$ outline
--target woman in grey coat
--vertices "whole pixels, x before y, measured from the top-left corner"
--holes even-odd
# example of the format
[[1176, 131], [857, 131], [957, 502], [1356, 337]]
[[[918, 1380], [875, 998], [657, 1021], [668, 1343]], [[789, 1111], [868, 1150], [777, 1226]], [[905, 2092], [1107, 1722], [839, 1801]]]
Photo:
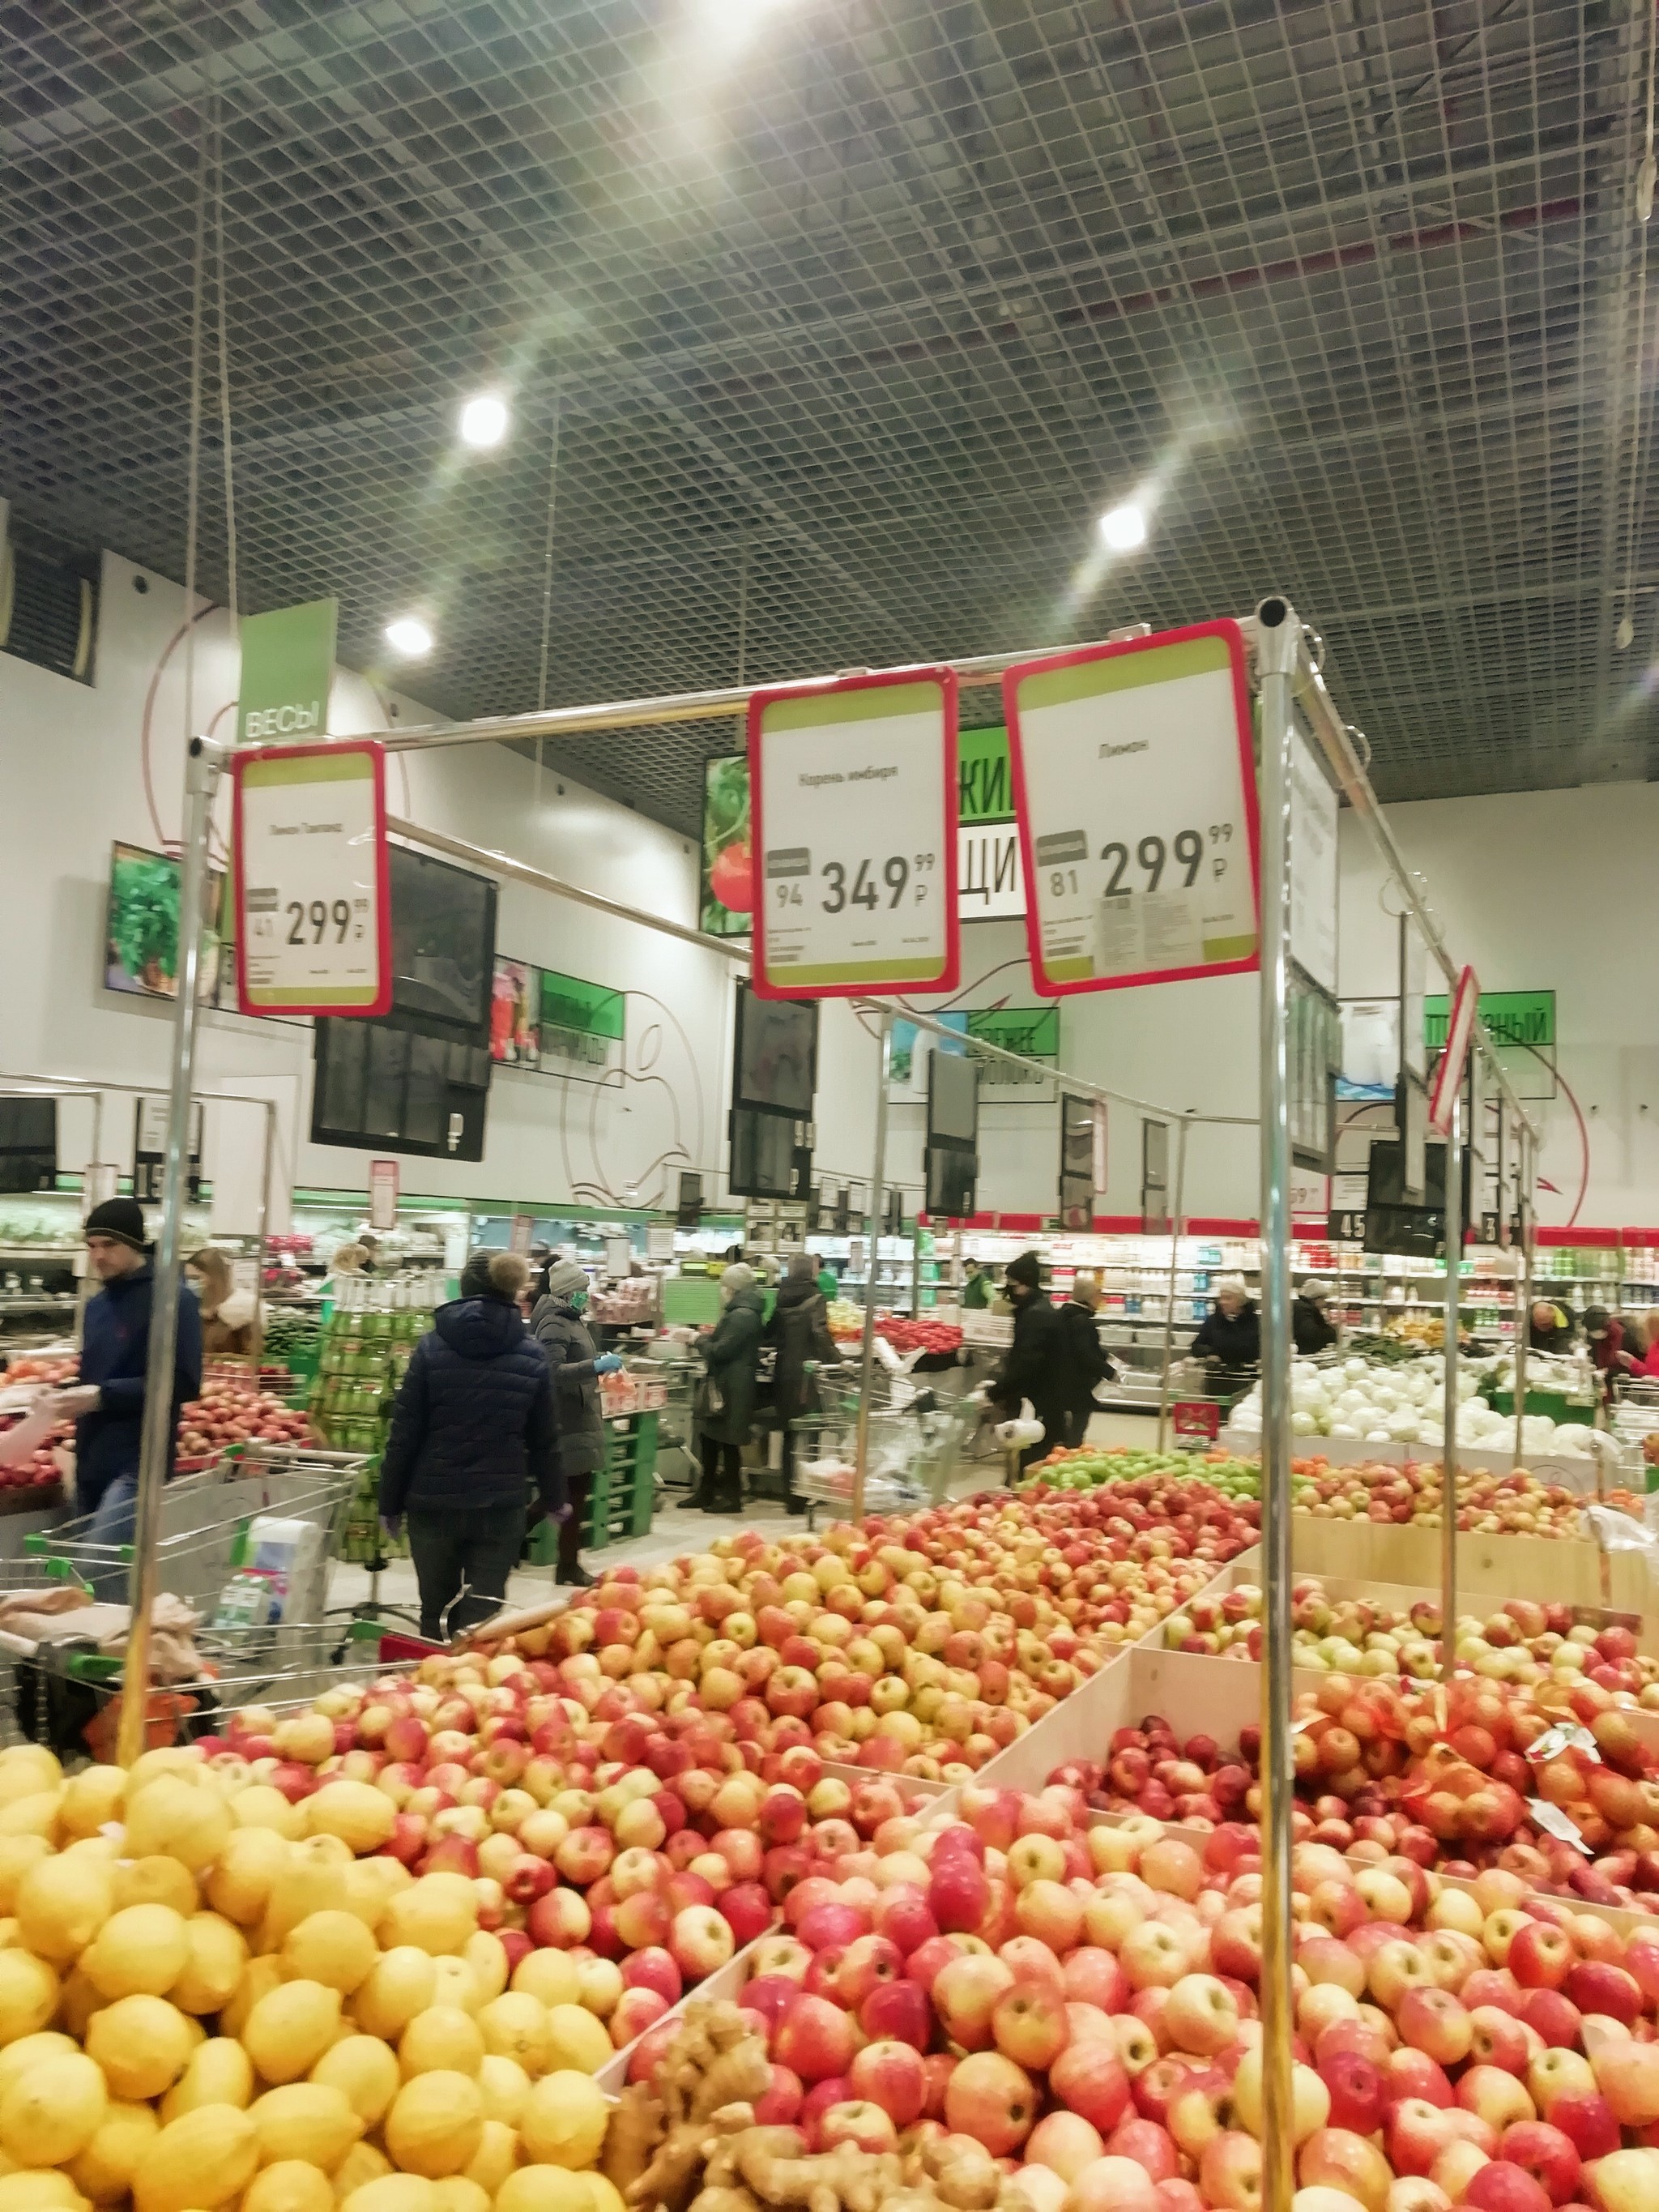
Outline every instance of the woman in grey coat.
[[531, 1332], [544, 1349], [551, 1372], [554, 1407], [571, 1511], [560, 1525], [556, 1570], [559, 1584], [586, 1588], [594, 1579], [581, 1567], [579, 1557], [583, 1522], [589, 1508], [592, 1475], [603, 1463], [605, 1443], [599, 1376], [619, 1369], [623, 1363], [616, 1354], [599, 1355], [581, 1315], [588, 1296], [587, 1277], [573, 1260], [554, 1260], [542, 1276], [541, 1294], [531, 1316]]
[[718, 1324], [699, 1343], [709, 1385], [720, 1401], [716, 1408], [701, 1389], [696, 1413], [703, 1475], [691, 1504], [709, 1513], [741, 1514], [743, 1507], [740, 1451], [748, 1440], [754, 1417], [764, 1304], [751, 1267], [739, 1261], [726, 1267], [720, 1280], [720, 1292], [724, 1309]]

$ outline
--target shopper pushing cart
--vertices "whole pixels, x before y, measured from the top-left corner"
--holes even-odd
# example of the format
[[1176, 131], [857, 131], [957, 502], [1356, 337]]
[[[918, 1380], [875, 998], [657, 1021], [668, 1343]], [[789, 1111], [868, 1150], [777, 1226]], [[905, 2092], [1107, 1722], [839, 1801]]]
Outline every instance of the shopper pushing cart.
[[[96, 1206], [87, 1217], [84, 1233], [89, 1264], [103, 1286], [86, 1307], [78, 1383], [60, 1393], [56, 1409], [76, 1422], [76, 1490], [78, 1506], [90, 1517], [89, 1539], [101, 1548], [130, 1545], [134, 1531], [145, 1403], [154, 1273], [141, 1206], [132, 1199], [116, 1198]], [[179, 1411], [200, 1393], [203, 1360], [200, 1309], [193, 1294], [179, 1287], [167, 1473], [173, 1474]], [[124, 1559], [94, 1579], [100, 1596], [118, 1601], [125, 1597], [128, 1568]]]

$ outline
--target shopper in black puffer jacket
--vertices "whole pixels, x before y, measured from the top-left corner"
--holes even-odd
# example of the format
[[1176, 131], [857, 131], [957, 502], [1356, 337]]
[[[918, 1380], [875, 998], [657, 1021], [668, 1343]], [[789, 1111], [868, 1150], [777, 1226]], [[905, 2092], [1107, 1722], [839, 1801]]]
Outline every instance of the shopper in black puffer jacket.
[[1217, 1284], [1217, 1296], [1210, 1312], [1190, 1342], [1189, 1351], [1194, 1357], [1207, 1358], [1216, 1369], [1231, 1370], [1257, 1365], [1261, 1356], [1260, 1316], [1255, 1303], [1249, 1297], [1242, 1278], [1224, 1275]]
[[552, 1378], [560, 1455], [571, 1511], [560, 1529], [556, 1571], [559, 1585], [586, 1587], [592, 1579], [580, 1565], [580, 1545], [594, 1473], [604, 1464], [605, 1438], [599, 1376], [618, 1370], [623, 1363], [616, 1354], [600, 1355], [581, 1316], [588, 1297], [588, 1277], [579, 1264], [568, 1259], [550, 1260], [542, 1279], [542, 1293], [531, 1313], [531, 1330], [546, 1354]]
[[775, 1346], [773, 1394], [774, 1415], [782, 1432], [781, 1465], [787, 1509], [792, 1513], [805, 1513], [807, 1501], [797, 1495], [795, 1486], [796, 1434], [791, 1425], [817, 1402], [811, 1366], [835, 1363], [840, 1356], [828, 1328], [826, 1299], [819, 1290], [814, 1262], [803, 1253], [792, 1257], [762, 1341]]
[[[458, 1635], [498, 1610], [523, 1539], [530, 1482], [537, 1491], [537, 1516], [567, 1510], [546, 1353], [527, 1329], [515, 1304], [529, 1274], [526, 1261], [516, 1255], [478, 1253], [469, 1261], [461, 1279], [459, 1300], [438, 1309], [433, 1331], [418, 1341], [397, 1396], [380, 1476], [380, 1513], [393, 1536], [405, 1513], [420, 1593], [422, 1636]], [[465, 1586], [466, 1593], [445, 1622], [443, 1616]]]

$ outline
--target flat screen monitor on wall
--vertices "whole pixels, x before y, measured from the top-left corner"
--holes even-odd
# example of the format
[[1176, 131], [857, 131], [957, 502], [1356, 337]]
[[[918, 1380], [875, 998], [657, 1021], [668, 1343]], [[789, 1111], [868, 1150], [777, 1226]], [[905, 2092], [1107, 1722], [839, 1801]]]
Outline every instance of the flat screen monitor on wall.
[[55, 1189], [57, 1167], [57, 1103], [54, 1098], [18, 1095], [0, 1097], [0, 1194], [17, 1194]]
[[796, 1147], [797, 1123], [792, 1117], [738, 1106], [732, 1109], [730, 1119], [729, 1189], [732, 1195], [763, 1199], [791, 1199], [805, 1187], [802, 1162], [809, 1175], [811, 1154]]
[[746, 983], [738, 983], [732, 1091], [733, 1107], [769, 1109], [810, 1121], [815, 1095], [818, 1013], [817, 1002], [769, 1000], [757, 997]]
[[967, 1218], [976, 1211], [977, 1160], [974, 1152], [953, 1148], [942, 1149], [928, 1147], [925, 1153], [927, 1210], [932, 1220]]
[[975, 1063], [962, 1054], [936, 1048], [928, 1057], [927, 1142], [930, 1146], [952, 1146], [973, 1151], [977, 1141], [979, 1068]]
[[1423, 1199], [1418, 1203], [1407, 1195], [1406, 1146], [1397, 1139], [1372, 1140], [1368, 1162], [1364, 1246], [1382, 1255], [1433, 1257], [1443, 1249], [1445, 1239], [1445, 1145], [1429, 1145], [1425, 1149]]
[[493, 881], [407, 848], [393, 845], [389, 849], [393, 961], [393, 1009], [434, 1033], [489, 1047], [495, 942], [497, 891]]
[[492, 1062], [487, 1044], [470, 1045], [428, 1033], [394, 1015], [383, 1021], [323, 1018], [315, 1023], [312, 1142], [465, 1161], [482, 1159]]

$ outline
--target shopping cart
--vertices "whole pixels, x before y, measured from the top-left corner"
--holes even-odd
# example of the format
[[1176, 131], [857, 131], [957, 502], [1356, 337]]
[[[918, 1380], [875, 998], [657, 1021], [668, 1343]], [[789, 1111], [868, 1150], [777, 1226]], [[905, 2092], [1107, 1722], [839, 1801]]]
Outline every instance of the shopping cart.
[[[167, 1742], [211, 1732], [223, 1711], [274, 1693], [299, 1699], [315, 1693], [343, 1662], [358, 1626], [357, 1608], [340, 1620], [326, 1617], [326, 1583], [338, 1519], [362, 1475], [362, 1457], [299, 1447], [255, 1446], [205, 1474], [176, 1479], [163, 1492], [157, 1591], [177, 1598], [197, 1619], [191, 1637], [198, 1671], [152, 1687], [146, 1729], [153, 1741]], [[0, 1636], [0, 1658], [12, 1672], [0, 1730], [15, 1723], [23, 1739], [110, 1756], [125, 1656], [76, 1644], [27, 1646]], [[88, 1516], [27, 1538], [22, 1559], [3, 1563], [3, 1591], [74, 1583], [107, 1602], [126, 1601], [133, 1547], [96, 1543]], [[282, 1528], [283, 1571], [277, 1576], [261, 1565], [261, 1547], [277, 1534]], [[265, 1618], [237, 1618], [249, 1595], [257, 1598]]]
[[[979, 1419], [979, 1406], [962, 1395], [940, 1396], [910, 1376], [878, 1369], [872, 1375], [864, 1503], [866, 1513], [907, 1512], [943, 1499], [951, 1477], [961, 1463], [963, 1444]], [[806, 1501], [809, 1528], [821, 1507], [844, 1515], [851, 1510], [855, 1478], [860, 1395], [856, 1383], [824, 1369], [819, 1371], [819, 1408], [793, 1421], [797, 1493]]]

